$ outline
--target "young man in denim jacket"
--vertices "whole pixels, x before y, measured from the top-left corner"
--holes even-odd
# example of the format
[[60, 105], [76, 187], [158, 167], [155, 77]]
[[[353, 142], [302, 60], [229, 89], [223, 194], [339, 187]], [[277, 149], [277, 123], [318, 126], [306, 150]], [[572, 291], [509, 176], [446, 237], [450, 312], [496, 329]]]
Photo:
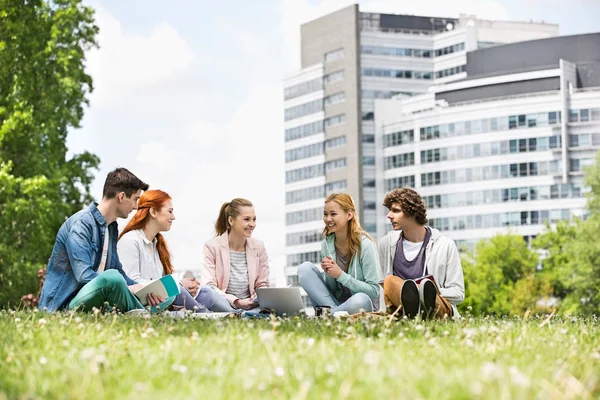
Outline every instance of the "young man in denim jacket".
[[[394, 229], [381, 239], [377, 245], [384, 278], [383, 284], [385, 301], [387, 308], [394, 310], [400, 307], [403, 315], [412, 318], [423, 312], [425, 318], [459, 318], [456, 306], [464, 300], [465, 291], [462, 266], [458, 250], [453, 240], [444, 236], [436, 229], [427, 226], [426, 208], [422, 197], [413, 189], [407, 187], [391, 191], [385, 196], [384, 205], [390, 210], [387, 216]], [[431, 275], [433, 279], [423, 278]]]
[[[117, 253], [117, 239], [118, 235], [117, 218], [126, 218], [137, 206], [142, 190], [147, 190], [149, 186], [125, 168], [118, 168], [108, 174], [104, 185], [102, 201], [98, 204], [93, 202], [86, 208], [68, 218], [59, 230], [47, 268], [46, 276], [41, 295], [39, 309], [51, 312], [66, 309], [75, 309], [88, 311], [95, 307], [102, 310], [105, 306], [114, 307], [123, 312], [144, 308], [133, 293], [143, 287], [125, 275]], [[158, 305], [163, 300], [152, 295], [147, 298], [152, 306]]]

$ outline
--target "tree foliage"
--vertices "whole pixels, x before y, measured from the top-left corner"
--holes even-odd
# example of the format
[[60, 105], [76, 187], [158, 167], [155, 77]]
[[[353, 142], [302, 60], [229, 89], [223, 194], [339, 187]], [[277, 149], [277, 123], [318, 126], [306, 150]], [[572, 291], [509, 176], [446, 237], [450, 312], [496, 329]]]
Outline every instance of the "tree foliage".
[[497, 315], [506, 315], [521, 314], [528, 309], [535, 308], [538, 299], [550, 291], [550, 286], [536, 274], [536, 267], [538, 263], [538, 254], [529, 248], [527, 244], [520, 235], [509, 233], [504, 235], [497, 235], [488, 240], [483, 240], [478, 243], [474, 254], [469, 254], [463, 258], [466, 292], [466, 297], [463, 307], [470, 306], [475, 313], [493, 313]]
[[0, 226], [2, 230], [0, 237], [0, 306], [16, 303], [21, 295], [36, 288], [36, 273], [48, 260], [57, 230], [67, 217], [80, 209], [91, 200], [89, 189], [99, 162], [96, 156], [87, 152], [67, 158], [66, 138], [69, 130], [80, 126], [88, 95], [92, 90], [92, 79], [85, 71], [85, 52], [96, 45], [95, 38], [99, 28], [94, 24], [93, 10], [82, 5], [80, 0], [0, 0]]

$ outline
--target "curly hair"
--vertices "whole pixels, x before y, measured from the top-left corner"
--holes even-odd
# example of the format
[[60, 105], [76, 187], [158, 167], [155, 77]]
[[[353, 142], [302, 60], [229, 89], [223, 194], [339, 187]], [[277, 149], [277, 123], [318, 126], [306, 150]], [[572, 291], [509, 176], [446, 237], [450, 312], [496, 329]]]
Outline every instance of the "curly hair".
[[394, 203], [398, 204], [403, 213], [407, 216], [414, 218], [417, 223], [421, 225], [426, 225], [428, 221], [426, 213], [426, 208], [422, 197], [414, 189], [406, 187], [396, 189], [386, 194], [383, 205], [389, 209], [391, 208]]

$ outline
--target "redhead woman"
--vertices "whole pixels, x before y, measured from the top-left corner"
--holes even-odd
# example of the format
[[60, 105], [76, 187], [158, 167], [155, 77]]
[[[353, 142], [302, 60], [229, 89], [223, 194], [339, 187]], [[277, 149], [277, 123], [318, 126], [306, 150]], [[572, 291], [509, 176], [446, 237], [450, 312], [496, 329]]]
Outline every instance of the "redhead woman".
[[253, 204], [247, 199], [237, 198], [222, 205], [215, 227], [216, 236], [204, 245], [204, 258], [201, 277], [202, 284], [207, 285], [215, 292], [214, 305], [210, 310], [220, 312], [240, 312], [244, 310], [257, 311], [259, 306], [256, 300], [256, 289], [262, 287], [269, 287], [269, 273], [268, 256], [263, 243], [251, 236], [256, 226], [256, 216]]
[[[138, 282], [143, 283], [160, 278], [165, 275], [172, 274], [174, 270], [167, 244], [161, 232], [169, 231], [175, 218], [172, 200], [168, 194], [160, 190], [148, 190], [141, 195], [138, 204], [137, 211], [120, 235], [117, 247], [118, 255], [127, 274]], [[195, 278], [185, 278], [180, 280], [181, 287], [181, 293], [171, 300], [173, 305], [197, 312], [208, 312], [209, 308], [213, 306], [213, 292], [206, 288], [201, 288]]]
[[373, 301], [378, 301], [379, 291], [379, 275], [378, 258], [375, 244], [371, 238], [361, 227], [356, 214], [356, 210], [352, 197], [347, 194], [332, 194], [326, 199], [324, 209], [324, 217], [325, 227], [323, 233], [324, 239], [321, 243], [322, 272], [313, 263], [305, 262], [299, 266], [298, 273], [300, 284], [307, 293], [313, 305], [329, 307], [332, 313], [343, 311], [353, 314], [362, 311], [369, 312], [373, 311]]

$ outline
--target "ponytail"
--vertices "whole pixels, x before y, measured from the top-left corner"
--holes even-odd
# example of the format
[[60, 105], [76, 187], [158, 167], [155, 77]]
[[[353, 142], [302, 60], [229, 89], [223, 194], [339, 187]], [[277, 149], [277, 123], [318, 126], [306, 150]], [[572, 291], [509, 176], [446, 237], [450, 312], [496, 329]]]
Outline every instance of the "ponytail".
[[218, 218], [215, 225], [215, 230], [216, 236], [220, 236], [229, 230], [228, 216], [227, 209], [231, 204], [230, 202], [226, 202], [221, 206]]
[[253, 207], [253, 204], [249, 200], [241, 198], [236, 198], [229, 202], [224, 202], [220, 209], [219, 215], [215, 224], [215, 232], [217, 237], [225, 233], [230, 231], [231, 227], [229, 223], [229, 217], [234, 218], [239, 215], [242, 207]]

